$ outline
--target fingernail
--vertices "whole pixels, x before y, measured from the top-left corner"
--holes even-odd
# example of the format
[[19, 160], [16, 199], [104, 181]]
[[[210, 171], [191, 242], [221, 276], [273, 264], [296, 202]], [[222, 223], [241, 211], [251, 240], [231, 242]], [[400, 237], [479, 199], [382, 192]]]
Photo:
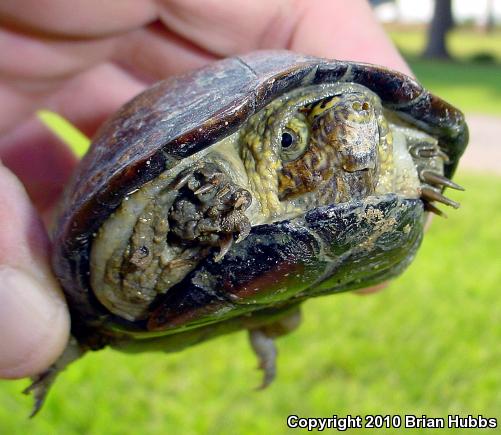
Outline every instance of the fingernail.
[[8, 266], [0, 266], [0, 377], [15, 378], [33, 375], [44, 370], [57, 358], [64, 348], [68, 338], [69, 320], [65, 306], [56, 289], [47, 288], [40, 282], [27, 273], [19, 269]]

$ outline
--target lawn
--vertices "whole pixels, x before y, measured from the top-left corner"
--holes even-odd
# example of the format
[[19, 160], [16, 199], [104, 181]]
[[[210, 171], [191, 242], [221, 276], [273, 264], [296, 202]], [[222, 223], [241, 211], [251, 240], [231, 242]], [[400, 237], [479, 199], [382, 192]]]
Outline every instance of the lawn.
[[[499, 63], [501, 60], [501, 29], [497, 29], [491, 33], [487, 33], [463, 27], [458, 27], [450, 32], [447, 38], [447, 44], [450, 52], [453, 58], [464, 61], [469, 61], [481, 55], [486, 55]], [[426, 29], [417, 27], [396, 27], [389, 25], [387, 29], [391, 37], [403, 52], [414, 55], [419, 55], [424, 49], [426, 42]]]
[[[451, 33], [448, 39], [451, 54], [454, 60], [449, 61], [425, 60], [419, 58], [425, 43], [425, 35], [423, 31], [412, 29], [400, 29], [396, 30], [390, 28], [389, 33], [391, 37], [408, 61], [416, 76], [426, 87], [436, 94], [449, 101], [466, 112], [501, 114], [501, 30], [491, 34], [484, 34], [463, 29], [459, 29]], [[474, 61], [475, 57], [485, 54], [492, 58], [492, 62], [484, 62]]]
[[[309, 301], [304, 307], [304, 324], [295, 334], [281, 339], [278, 380], [265, 392], [253, 391], [261, 379], [244, 333], [227, 336], [174, 355], [155, 354], [125, 355], [109, 350], [88, 355], [65, 372], [53, 390], [42, 413], [30, 422], [27, 418], [31, 400], [19, 394], [27, 381], [0, 382], [0, 434], [122, 434], [143, 433], [224, 434], [285, 433], [286, 415], [314, 416], [384, 414], [412, 414], [444, 417], [449, 413], [501, 417], [501, 301], [499, 297], [501, 231], [501, 178], [460, 173], [458, 181], [467, 187], [467, 192], [452, 195], [464, 204], [459, 211], [452, 211], [448, 220], [437, 218], [427, 236], [415, 262], [389, 289], [376, 295], [363, 297], [346, 294]], [[442, 430], [438, 433], [456, 433], [452, 430]]]

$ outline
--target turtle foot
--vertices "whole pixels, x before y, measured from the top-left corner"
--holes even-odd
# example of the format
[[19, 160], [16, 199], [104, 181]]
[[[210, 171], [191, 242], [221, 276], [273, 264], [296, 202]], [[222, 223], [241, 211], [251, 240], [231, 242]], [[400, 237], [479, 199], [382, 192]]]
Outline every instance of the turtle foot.
[[31, 378], [32, 382], [27, 388], [23, 390], [23, 394], [32, 395], [34, 400], [34, 404], [31, 412], [29, 418], [34, 417], [40, 410], [45, 401], [48, 392], [58, 373], [58, 372], [53, 365], [49, 369], [42, 373]]
[[448, 156], [436, 144], [423, 142], [413, 145], [409, 150], [416, 163], [420, 180], [422, 184], [420, 190], [421, 198], [425, 205], [425, 210], [443, 217], [447, 217], [445, 213], [437, 207], [434, 203], [440, 203], [457, 209], [461, 205], [457, 202], [447, 197], [442, 193], [445, 187], [457, 190], [464, 191], [464, 188], [443, 175], [442, 174], [443, 164], [449, 162]]
[[248, 191], [235, 184], [215, 164], [208, 163], [180, 176], [174, 187], [179, 190], [179, 194], [169, 213], [169, 220], [171, 224], [171, 234], [183, 243], [190, 244], [195, 243], [199, 245], [219, 248], [219, 253], [215, 255], [215, 262], [220, 261], [232, 246], [234, 237], [237, 243], [244, 239], [250, 232], [251, 224], [245, 212], [252, 202], [252, 196]]
[[261, 329], [249, 330], [250, 342], [252, 347], [258, 359], [259, 363], [258, 368], [263, 370], [263, 379], [261, 385], [256, 389], [260, 390], [264, 389], [272, 383], [276, 375], [276, 366], [277, 350], [274, 341], [274, 339], [268, 336]]
[[249, 329], [249, 337], [251, 346], [255, 353], [258, 359], [258, 368], [263, 370], [263, 379], [261, 385], [256, 389], [260, 390], [264, 389], [272, 383], [276, 376], [276, 363], [278, 351], [275, 344], [275, 338], [285, 335], [296, 329], [299, 325], [301, 321], [301, 314], [298, 307], [285, 316], [271, 323], [262, 326], [258, 328], [253, 328]]
[[85, 351], [81, 348], [74, 337], [71, 337], [63, 353], [56, 362], [45, 371], [31, 378], [33, 382], [23, 391], [23, 394], [32, 395], [34, 399], [34, 404], [31, 412], [29, 416], [31, 418], [35, 416], [40, 410], [44, 403], [51, 385], [53, 384], [58, 374], [66, 368], [69, 364], [83, 355]]

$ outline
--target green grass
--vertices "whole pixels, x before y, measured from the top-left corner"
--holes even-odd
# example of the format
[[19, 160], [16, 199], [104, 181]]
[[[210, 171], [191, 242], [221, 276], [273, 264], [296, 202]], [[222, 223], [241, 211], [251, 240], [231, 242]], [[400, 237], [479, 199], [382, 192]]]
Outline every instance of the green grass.
[[409, 63], [417, 78], [425, 87], [465, 112], [481, 113], [501, 115], [501, 67], [497, 66], [472, 63], [456, 63], [444, 61], [432, 61], [415, 58], [408, 58]]
[[[486, 54], [490, 56], [495, 60], [501, 63], [501, 30], [497, 30], [490, 33], [485, 33], [465, 28], [457, 28], [449, 33], [447, 40], [447, 44], [450, 52], [453, 57], [459, 60], [468, 61], [474, 58], [480, 54]], [[397, 44], [402, 51], [414, 55], [419, 55], [424, 49], [426, 42], [426, 30], [423, 28], [404, 28], [406, 27], [395, 28], [389, 27], [388, 30], [391, 37]]]
[[[426, 60], [419, 58], [425, 44], [425, 32], [416, 30], [390, 30], [389, 34], [408, 61], [416, 76], [428, 89], [460, 108], [466, 112], [501, 114], [501, 31], [489, 35], [460, 29], [452, 32], [448, 39], [451, 54], [454, 60], [448, 61]], [[473, 61], [474, 57], [483, 54], [488, 54], [494, 61], [489, 63]]]
[[[436, 219], [414, 263], [389, 289], [377, 295], [364, 297], [347, 294], [311, 300], [304, 306], [304, 325], [295, 333], [280, 340], [279, 378], [267, 391], [253, 391], [260, 379], [244, 333], [227, 336], [174, 355], [153, 354], [127, 355], [108, 350], [89, 355], [69, 368], [60, 378], [40, 415], [30, 422], [27, 417], [31, 401], [20, 394], [27, 381], [0, 382], [0, 434], [128, 434], [143, 433], [224, 434], [285, 433], [286, 415], [316, 416], [415, 413], [441, 418], [451, 413], [501, 417], [501, 300], [499, 296], [501, 277], [500, 251], [501, 241], [501, 178], [462, 174], [457, 180], [467, 187], [467, 192], [452, 195], [464, 204], [459, 211], [452, 211], [448, 220]], [[448, 429], [418, 433], [457, 433]]]

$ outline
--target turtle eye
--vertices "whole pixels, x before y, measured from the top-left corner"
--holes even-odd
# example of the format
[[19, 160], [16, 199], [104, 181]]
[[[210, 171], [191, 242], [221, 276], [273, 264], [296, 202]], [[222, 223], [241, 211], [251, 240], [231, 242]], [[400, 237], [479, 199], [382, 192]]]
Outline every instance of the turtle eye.
[[282, 134], [281, 143], [282, 149], [287, 149], [291, 147], [296, 141], [297, 139], [296, 134], [290, 131], [286, 131]]
[[308, 146], [309, 138], [310, 134], [309, 129], [309, 124], [306, 117], [303, 113], [299, 112], [291, 119], [281, 131], [280, 144], [280, 156], [283, 162], [286, 163], [297, 159], [304, 154]]

